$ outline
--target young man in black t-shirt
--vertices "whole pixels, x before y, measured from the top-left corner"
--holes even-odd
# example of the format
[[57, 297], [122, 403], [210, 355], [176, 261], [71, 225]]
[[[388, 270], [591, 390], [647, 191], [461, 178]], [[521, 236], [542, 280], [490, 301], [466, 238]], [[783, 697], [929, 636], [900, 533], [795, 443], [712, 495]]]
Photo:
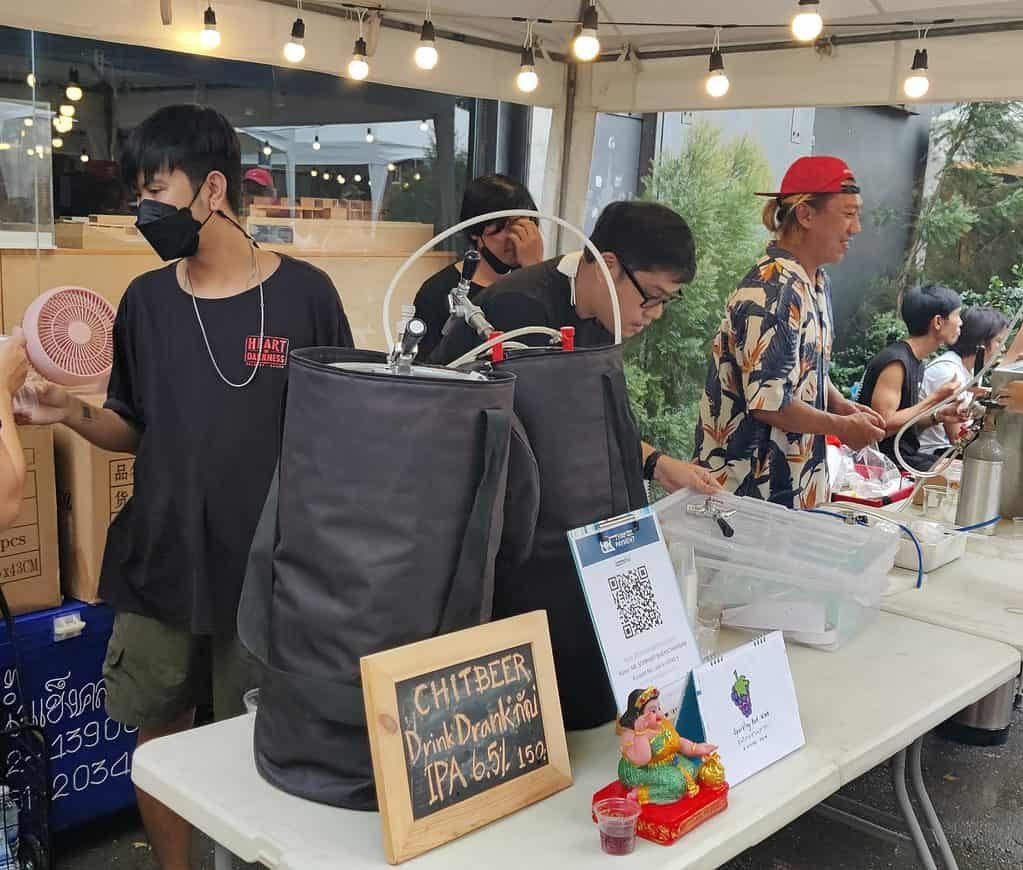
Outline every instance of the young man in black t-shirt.
[[[901, 302], [900, 312], [909, 332], [908, 338], [895, 342], [873, 357], [866, 367], [858, 400], [880, 414], [884, 421], [886, 438], [879, 443], [880, 450], [896, 462], [895, 439], [904, 424], [924, 411], [933, 408], [956, 392], [960, 384], [953, 378], [926, 398], [921, 398], [921, 387], [926, 359], [942, 347], [956, 343], [961, 329], [961, 299], [956, 290], [933, 284], [906, 290]], [[957, 424], [965, 421], [956, 404], [932, 413], [915, 427], [908, 430], [899, 444], [899, 451], [906, 463], [918, 470], [927, 471], [934, 465], [937, 455], [920, 449], [919, 435], [925, 429], [938, 423]]]
[[[118, 611], [104, 666], [107, 710], [113, 719], [139, 728], [139, 743], [192, 727], [195, 707], [211, 694], [216, 718], [225, 718], [243, 712], [242, 694], [259, 679], [236, 637], [236, 616], [248, 550], [277, 459], [281, 408], [289, 350], [309, 346], [352, 346], [352, 335], [336, 290], [326, 274], [306, 263], [257, 249], [238, 223], [241, 188], [240, 144], [234, 130], [219, 112], [196, 106], [172, 106], [156, 112], [131, 134], [121, 159], [124, 179], [140, 196], [137, 227], [163, 259], [177, 262], [133, 280], [120, 304], [114, 329], [114, 363], [105, 407], [96, 409], [53, 385], [45, 390], [33, 422], [61, 422], [101, 448], [136, 453], [134, 495], [110, 527], [99, 592]], [[190, 828], [185, 821], [141, 791], [138, 803], [155, 853], [164, 870], [183, 870], [189, 866]]]
[[[695, 243], [689, 227], [679, 215], [663, 205], [645, 202], [615, 202], [603, 209], [589, 239], [602, 254], [613, 280], [620, 308], [623, 341], [635, 336], [661, 317], [665, 305], [683, 299], [681, 286], [694, 279], [696, 267]], [[608, 285], [593, 255], [588, 249], [567, 254], [515, 272], [481, 292], [475, 300], [495, 329], [505, 332], [526, 326], [574, 327], [576, 347], [594, 347], [612, 344], [613, 314]], [[642, 446], [645, 478], [657, 481], [668, 493], [687, 486], [708, 494], [721, 488], [710, 473], [697, 465], [664, 455], [645, 442]], [[464, 322], [460, 322], [441, 340], [430, 360], [441, 365], [451, 363], [484, 341]], [[541, 334], [515, 339], [529, 345], [546, 345], [549, 340]]]
[[[540, 263], [543, 259], [543, 242], [535, 221], [524, 218], [499, 221], [470, 228], [465, 233], [474, 249], [480, 252], [481, 258], [468, 294], [471, 301], [484, 289], [513, 271]], [[416, 315], [426, 323], [427, 331], [419, 347], [419, 360], [428, 360], [441, 339], [443, 328], [449, 317], [449, 292], [461, 281], [461, 263], [446, 266], [424, 282], [414, 300]], [[536, 205], [527, 188], [512, 178], [500, 174], [479, 177], [469, 183], [463, 195], [460, 223], [493, 212], [515, 209], [536, 210]]]

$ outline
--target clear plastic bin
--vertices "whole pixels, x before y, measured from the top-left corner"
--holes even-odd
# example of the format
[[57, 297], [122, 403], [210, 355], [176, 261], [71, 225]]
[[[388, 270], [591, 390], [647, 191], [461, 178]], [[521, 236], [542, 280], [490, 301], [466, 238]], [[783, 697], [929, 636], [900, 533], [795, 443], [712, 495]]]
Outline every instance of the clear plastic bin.
[[697, 558], [700, 606], [712, 604], [722, 607], [722, 624], [754, 630], [783, 630], [789, 640], [831, 650], [839, 648], [877, 613], [899, 545], [899, 535], [886, 528], [845, 523], [829, 516], [788, 509], [759, 500], [720, 494], [713, 497], [713, 505], [726, 513], [724, 517], [689, 511], [707, 507], [707, 497], [684, 489], [654, 504], [668, 546], [678, 543], [692, 544]]

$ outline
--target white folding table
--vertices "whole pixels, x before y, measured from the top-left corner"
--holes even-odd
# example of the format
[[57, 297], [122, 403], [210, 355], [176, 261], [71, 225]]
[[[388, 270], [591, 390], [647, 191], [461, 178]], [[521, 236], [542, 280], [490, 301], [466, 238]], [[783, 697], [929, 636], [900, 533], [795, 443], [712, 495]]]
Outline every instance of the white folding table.
[[[807, 743], [805, 747], [731, 790], [728, 811], [703, 824], [672, 849], [641, 842], [629, 859], [648, 868], [714, 868], [780, 829], [847, 783], [889, 757], [900, 755], [934, 726], [1002, 684], [1020, 669], [1020, 653], [1006, 645], [884, 613], [840, 651], [829, 653], [796, 646], [788, 648]], [[285, 794], [265, 783], [256, 772], [252, 755], [253, 716], [246, 716], [147, 743], [134, 754], [133, 782], [209, 835], [217, 845], [218, 868], [230, 866], [230, 853], [277, 870], [317, 870], [342, 866], [349, 870], [382, 866], [385, 861], [378, 815], [326, 807]], [[589, 815], [592, 794], [616, 776], [617, 744], [611, 726], [570, 736], [574, 787], [414, 860], [420, 868], [475, 867], [482, 862], [496, 870], [527, 867], [589, 868], [600, 853], [597, 833]], [[722, 647], [739, 644], [747, 638], [725, 631]]]

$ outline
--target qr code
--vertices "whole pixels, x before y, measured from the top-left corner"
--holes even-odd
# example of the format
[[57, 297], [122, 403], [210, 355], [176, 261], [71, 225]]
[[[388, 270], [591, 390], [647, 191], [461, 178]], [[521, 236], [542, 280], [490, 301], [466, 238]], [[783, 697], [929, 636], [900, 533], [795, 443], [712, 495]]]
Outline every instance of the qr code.
[[655, 597], [646, 566], [639, 566], [624, 573], [612, 576], [608, 581], [610, 592], [616, 607], [625, 638], [630, 639], [664, 623]]

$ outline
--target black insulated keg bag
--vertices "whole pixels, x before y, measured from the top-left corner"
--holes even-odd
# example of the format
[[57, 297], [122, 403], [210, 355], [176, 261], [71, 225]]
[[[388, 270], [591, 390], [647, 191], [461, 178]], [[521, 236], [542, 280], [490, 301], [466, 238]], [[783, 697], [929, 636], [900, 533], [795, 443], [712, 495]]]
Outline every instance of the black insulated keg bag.
[[572, 731], [609, 723], [618, 714], [601, 653], [566, 536], [567, 531], [643, 507], [648, 503], [642, 477], [641, 442], [627, 395], [622, 348], [620, 345], [567, 351], [552, 349], [510, 352], [494, 370], [516, 374], [515, 411], [524, 426], [539, 467], [541, 486], [540, 512], [531, 557], [523, 564], [498, 559], [493, 618], [501, 618], [540, 609], [547, 610], [565, 726]]
[[[515, 375], [501, 370], [481, 377], [429, 367], [413, 367], [410, 376], [390, 373], [383, 353], [316, 347], [291, 353], [279, 465], [253, 543], [239, 611], [239, 638], [264, 665], [255, 725], [254, 756], [260, 775], [282, 790], [310, 799], [351, 809], [377, 808], [360, 679], [360, 657], [484, 622], [491, 618], [494, 563], [500, 546], [504, 561], [516, 562], [528, 555], [539, 502], [536, 465], [513, 414]], [[514, 516], [505, 516], [506, 491], [514, 492]], [[508, 481], [510, 452], [513, 481]]]

